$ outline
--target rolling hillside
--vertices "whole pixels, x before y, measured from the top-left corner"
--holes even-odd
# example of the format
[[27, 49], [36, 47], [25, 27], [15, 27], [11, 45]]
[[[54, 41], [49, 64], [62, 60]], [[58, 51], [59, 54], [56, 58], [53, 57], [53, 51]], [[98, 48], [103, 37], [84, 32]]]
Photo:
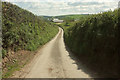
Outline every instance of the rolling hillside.
[[72, 15], [67, 15], [55, 16], [40, 16], [44, 18], [42, 19], [45, 19], [47, 22], [48, 18], [50, 22], [51, 21], [55, 18], [56, 18], [66, 21], [73, 21], [77, 20], [75, 21], [82, 19], [80, 18], [85, 18], [89, 16], [89, 14], [76, 14]]
[[68, 22], [71, 21], [75, 21], [76, 20], [77, 21], [81, 19], [85, 18], [89, 16], [89, 14], [74, 14], [72, 15], [68, 15], [56, 16], [53, 18], [58, 18], [64, 20]]

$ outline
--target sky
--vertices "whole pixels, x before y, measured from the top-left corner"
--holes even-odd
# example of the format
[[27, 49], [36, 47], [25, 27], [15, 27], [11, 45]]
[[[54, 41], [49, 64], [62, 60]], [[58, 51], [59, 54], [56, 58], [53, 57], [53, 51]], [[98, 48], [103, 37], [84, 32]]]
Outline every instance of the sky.
[[42, 15], [47, 16], [57, 16], [61, 15], [76, 14], [95, 14], [101, 12], [107, 11], [109, 10], [113, 10], [117, 8], [118, 6], [118, 1], [120, 0], [1, 0], [4, 1], [10, 2], [12, 3], [19, 6], [20, 7], [29, 11], [35, 14], [35, 15], [42, 16], [40, 15], [44, 16]]

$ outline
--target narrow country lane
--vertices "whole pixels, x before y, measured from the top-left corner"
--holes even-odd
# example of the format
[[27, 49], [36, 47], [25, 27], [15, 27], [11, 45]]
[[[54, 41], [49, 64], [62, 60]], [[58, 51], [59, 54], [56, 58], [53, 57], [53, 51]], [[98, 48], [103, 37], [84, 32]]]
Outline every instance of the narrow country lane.
[[74, 63], [76, 63], [75, 60], [74, 60], [69, 56], [69, 52], [66, 49], [63, 38], [63, 31], [60, 27], [59, 30], [59, 31], [55, 38], [54, 38], [41, 49], [38, 54], [39, 54], [30, 65], [32, 65], [28, 68], [30, 68], [26, 75], [23, 77], [28, 78], [90, 78], [90, 76], [82, 71], [80, 68], [79, 70], [77, 64]]

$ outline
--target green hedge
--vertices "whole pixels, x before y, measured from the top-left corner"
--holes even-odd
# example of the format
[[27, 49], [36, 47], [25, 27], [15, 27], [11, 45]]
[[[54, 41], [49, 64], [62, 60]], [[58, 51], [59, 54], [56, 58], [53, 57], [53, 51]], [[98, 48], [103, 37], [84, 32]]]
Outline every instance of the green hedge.
[[117, 14], [120, 13], [120, 11], [118, 10], [113, 10], [115, 11], [110, 11], [93, 15], [88, 15], [90, 16], [85, 19], [80, 19], [80, 21], [76, 23], [73, 24], [75, 25], [69, 28], [68, 27], [64, 25], [63, 27], [65, 32], [64, 36], [65, 40], [65, 42], [69, 48], [70, 48], [72, 52], [78, 56], [81, 61], [82, 62], [88, 66], [89, 68], [95, 72], [101, 73], [102, 75], [106, 74], [107, 75], [112, 75], [112, 77], [118, 77], [120, 73], [120, 68], [119, 70], [120, 62], [120, 58], [119, 60], [120, 54], [120, 37], [119, 39], [120, 32], [120, 28], [119, 23], [120, 19], [120, 15]]

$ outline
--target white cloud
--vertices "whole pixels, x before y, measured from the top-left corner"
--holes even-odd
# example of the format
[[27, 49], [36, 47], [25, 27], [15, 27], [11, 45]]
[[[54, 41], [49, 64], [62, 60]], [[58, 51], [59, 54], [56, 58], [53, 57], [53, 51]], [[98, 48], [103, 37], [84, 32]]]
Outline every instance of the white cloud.
[[8, 0], [11, 2], [23, 8], [28, 10], [37, 15], [47, 15], [51, 16], [60, 15], [73, 14], [77, 14], [92, 13], [96, 13], [109, 10], [111, 9], [113, 10], [118, 7], [117, 1], [119, 0], [108, 0], [110, 1], [106, 0], [83, 0], [85, 1], [81, 0], [23, 0], [25, 1], [21, 0]]
[[15, 2], [118, 2], [120, 0], [2, 0], [2, 1]]

